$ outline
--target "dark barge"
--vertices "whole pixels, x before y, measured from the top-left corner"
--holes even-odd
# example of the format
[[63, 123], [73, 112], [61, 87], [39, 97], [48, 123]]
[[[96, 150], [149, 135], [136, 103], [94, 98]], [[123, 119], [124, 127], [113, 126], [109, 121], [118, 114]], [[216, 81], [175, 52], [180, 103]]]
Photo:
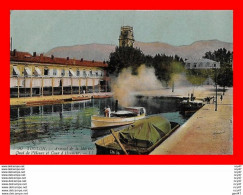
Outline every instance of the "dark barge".
[[122, 130], [115, 132], [114, 133], [113, 129], [111, 134], [100, 139], [96, 141], [97, 154], [148, 154], [151, 152], [166, 139], [180, 126], [178, 123], [173, 122], [169, 122], [166, 118], [159, 116], [153, 116], [137, 121], [128, 127]]

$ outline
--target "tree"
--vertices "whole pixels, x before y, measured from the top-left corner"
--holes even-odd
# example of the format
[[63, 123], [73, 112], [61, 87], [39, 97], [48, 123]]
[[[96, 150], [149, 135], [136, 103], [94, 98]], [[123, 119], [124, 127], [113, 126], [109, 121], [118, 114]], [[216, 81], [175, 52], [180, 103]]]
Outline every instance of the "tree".
[[148, 67], [153, 67], [155, 70], [155, 74], [158, 80], [163, 81], [165, 81], [167, 85], [171, 78], [172, 73], [174, 72], [174, 73], [178, 72], [179, 65], [180, 63], [180, 65], [184, 63], [183, 59], [176, 55], [174, 56], [176, 57], [171, 56], [167, 56], [164, 54], [158, 54], [153, 57], [149, 55], [144, 55], [141, 50], [136, 48], [130, 47], [116, 47], [115, 52], [110, 53], [110, 60], [108, 63], [108, 72], [116, 76], [121, 72], [123, 68], [126, 68], [131, 67], [132, 69], [132, 74], [136, 75], [138, 67], [142, 64], [144, 64]]
[[[221, 69], [217, 70], [217, 84], [225, 88], [226, 86], [229, 87], [233, 86], [233, 70], [232, 66], [233, 56], [233, 52], [229, 51], [228, 52], [225, 48], [221, 48], [216, 51], [212, 52], [206, 52], [204, 56], [202, 57], [205, 58], [210, 59], [215, 61], [220, 62], [220, 68]], [[212, 77], [214, 81], [215, 81], [215, 77]]]
[[186, 75], [187, 79], [191, 84], [196, 85], [201, 85], [208, 77], [213, 75], [213, 71], [208, 69], [189, 69], [187, 70], [186, 71]]
[[115, 52], [112, 52], [110, 55], [110, 60], [108, 63], [109, 73], [115, 74], [117, 76], [121, 71], [124, 68], [132, 67], [132, 72], [133, 74], [137, 74], [137, 68], [142, 64], [145, 62], [145, 57], [141, 50], [136, 48], [130, 47], [116, 47]]

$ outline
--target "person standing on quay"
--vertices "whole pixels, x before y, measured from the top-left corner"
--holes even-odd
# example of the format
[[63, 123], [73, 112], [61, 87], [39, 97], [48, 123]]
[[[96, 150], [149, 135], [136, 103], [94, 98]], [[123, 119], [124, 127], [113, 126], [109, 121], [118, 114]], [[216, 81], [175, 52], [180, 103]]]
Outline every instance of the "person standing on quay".
[[223, 99], [223, 97], [222, 93], [220, 97], [221, 103]]

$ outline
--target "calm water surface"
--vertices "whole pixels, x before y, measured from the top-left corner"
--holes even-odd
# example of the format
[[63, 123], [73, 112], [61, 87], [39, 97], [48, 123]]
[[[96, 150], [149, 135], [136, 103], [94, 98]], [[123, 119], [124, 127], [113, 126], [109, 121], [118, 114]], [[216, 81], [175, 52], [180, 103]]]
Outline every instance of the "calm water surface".
[[[76, 102], [61, 104], [19, 108], [15, 107], [10, 107], [11, 145], [11, 151], [19, 151], [19, 155], [23, 151], [29, 151], [33, 154], [96, 154], [95, 140], [99, 138], [95, 132], [90, 129], [91, 120], [91, 116], [95, 114], [102, 114], [105, 107], [110, 106], [114, 111], [115, 101], [112, 97], [105, 99], [94, 99], [86, 101]], [[172, 99], [140, 97], [133, 106], [141, 106], [145, 107], [148, 115], [153, 115], [158, 114], [163, 116], [172, 121], [179, 122], [177, 123], [182, 124], [188, 119], [179, 114], [179, 101], [175, 99]], [[110, 131], [99, 132], [99, 136], [106, 134]]]

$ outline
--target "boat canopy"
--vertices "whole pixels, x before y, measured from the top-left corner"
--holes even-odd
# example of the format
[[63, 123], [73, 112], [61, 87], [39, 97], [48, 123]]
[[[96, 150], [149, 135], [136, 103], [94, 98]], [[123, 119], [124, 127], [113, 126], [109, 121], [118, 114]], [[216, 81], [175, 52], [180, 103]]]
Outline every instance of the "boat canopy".
[[112, 113], [112, 116], [121, 117], [130, 117], [137, 116], [137, 114], [136, 113], [124, 110], [120, 110], [122, 111], [119, 111]]
[[145, 108], [143, 107], [125, 107], [125, 110], [129, 111], [134, 113], [141, 114], [145, 113]]
[[132, 114], [133, 112], [122, 110], [115, 112], [115, 114], [119, 115]]
[[121, 138], [126, 141], [124, 142], [132, 143], [138, 146], [139, 144], [140, 146], [147, 144], [145, 145], [150, 146], [154, 144], [168, 133], [171, 129], [171, 125], [169, 121], [165, 118], [161, 116], [154, 116], [141, 120], [139, 120], [134, 123], [127, 128], [121, 131], [120, 134]]

